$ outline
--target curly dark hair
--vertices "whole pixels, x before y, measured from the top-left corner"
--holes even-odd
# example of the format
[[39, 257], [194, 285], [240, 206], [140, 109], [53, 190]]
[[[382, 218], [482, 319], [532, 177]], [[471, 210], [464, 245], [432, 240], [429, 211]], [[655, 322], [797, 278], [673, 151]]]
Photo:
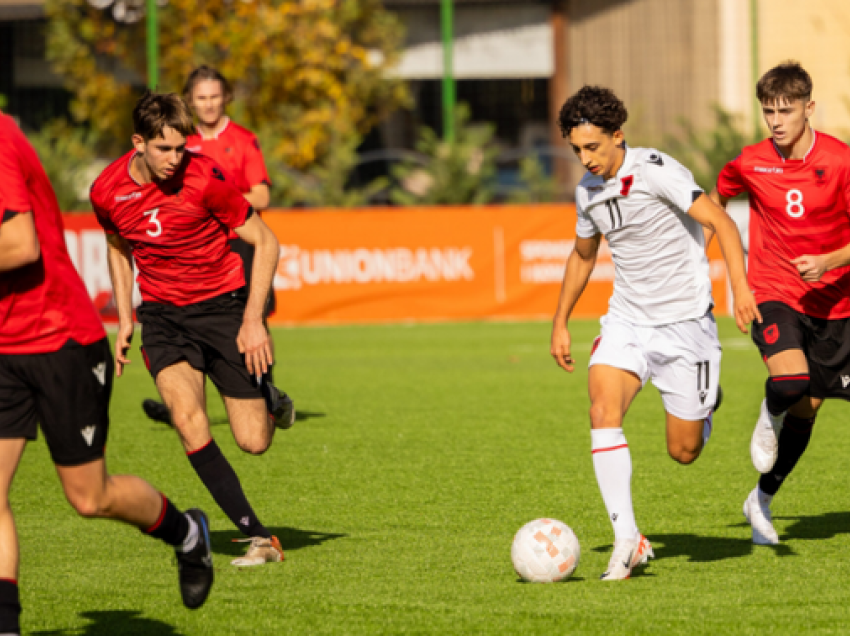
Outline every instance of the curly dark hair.
[[619, 130], [627, 120], [628, 114], [624, 104], [610, 89], [602, 87], [586, 85], [566, 101], [560, 112], [559, 119], [560, 128], [564, 137], [568, 137], [572, 129], [581, 124], [590, 123], [611, 134]]

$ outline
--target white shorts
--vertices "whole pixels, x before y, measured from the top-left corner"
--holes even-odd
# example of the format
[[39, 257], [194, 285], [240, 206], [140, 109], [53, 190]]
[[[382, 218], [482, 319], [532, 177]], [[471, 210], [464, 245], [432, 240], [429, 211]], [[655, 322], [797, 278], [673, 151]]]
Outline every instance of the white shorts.
[[655, 327], [638, 326], [611, 314], [601, 317], [601, 333], [594, 342], [589, 365], [602, 364], [635, 373], [644, 385], [649, 378], [660, 393], [666, 411], [681, 419], [697, 421], [706, 418], [711, 412], [716, 402], [720, 371], [721, 349], [714, 318], [710, 312], [701, 318]]

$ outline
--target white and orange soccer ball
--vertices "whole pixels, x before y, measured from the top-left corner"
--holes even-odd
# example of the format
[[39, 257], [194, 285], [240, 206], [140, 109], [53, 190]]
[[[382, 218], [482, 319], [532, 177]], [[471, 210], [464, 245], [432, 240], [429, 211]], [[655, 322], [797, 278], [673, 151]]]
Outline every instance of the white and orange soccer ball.
[[578, 564], [580, 556], [580, 547], [578, 539], [570, 527], [560, 521], [543, 518], [532, 521], [523, 526], [515, 535], [511, 551], [511, 558], [515, 571], [525, 581], [537, 583], [548, 583], [562, 581], [571, 576]]

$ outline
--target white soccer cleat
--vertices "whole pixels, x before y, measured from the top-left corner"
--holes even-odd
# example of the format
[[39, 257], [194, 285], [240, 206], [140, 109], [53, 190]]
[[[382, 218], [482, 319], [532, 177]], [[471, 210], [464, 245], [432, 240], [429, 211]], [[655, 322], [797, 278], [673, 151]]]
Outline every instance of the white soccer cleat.
[[753, 433], [750, 446], [752, 463], [761, 474], [769, 473], [775, 464], [778, 454], [778, 439], [783, 425], [785, 414], [774, 416], [767, 410], [766, 399], [761, 404], [760, 414]]
[[647, 563], [649, 558], [655, 558], [650, 542], [640, 533], [637, 539], [623, 539], [615, 540], [614, 547], [606, 572], [601, 575], [600, 580], [621, 580], [630, 578], [632, 570], [636, 567]]
[[752, 543], [759, 545], [777, 545], [780, 541], [777, 533], [772, 524], [772, 517], [769, 505], [763, 504], [759, 501], [757, 486], [749, 495], [745, 501], [743, 507], [743, 513], [749, 522], [752, 528]]

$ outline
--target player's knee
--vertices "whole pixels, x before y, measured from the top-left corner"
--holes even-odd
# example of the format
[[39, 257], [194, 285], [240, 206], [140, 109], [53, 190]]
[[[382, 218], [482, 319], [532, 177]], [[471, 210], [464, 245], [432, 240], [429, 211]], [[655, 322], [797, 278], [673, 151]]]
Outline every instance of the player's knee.
[[697, 440], [691, 443], [684, 440], [668, 441], [668, 453], [673, 460], [683, 465], [687, 465], [693, 463], [699, 457], [703, 445], [701, 440]]
[[206, 431], [208, 428], [207, 418], [202, 409], [188, 409], [176, 407], [171, 410], [172, 422], [177, 430], [183, 434], [184, 432], [189, 433], [199, 430]]
[[782, 411], [786, 411], [799, 402], [802, 398], [808, 394], [810, 386], [810, 379], [807, 373], [800, 374], [773, 376], [767, 379], [765, 388], [768, 404], [772, 407]]
[[271, 440], [258, 435], [247, 438], [237, 440], [237, 443], [242, 450], [253, 455], [261, 455], [267, 451], [271, 444]]
[[66, 493], [69, 502], [74, 509], [81, 517], [89, 519], [107, 517], [109, 513], [105, 498], [96, 493]]
[[601, 402], [592, 403], [589, 414], [590, 414], [591, 426], [593, 429], [608, 428], [619, 428], [622, 424], [622, 414], [619, 409], [611, 407]]

